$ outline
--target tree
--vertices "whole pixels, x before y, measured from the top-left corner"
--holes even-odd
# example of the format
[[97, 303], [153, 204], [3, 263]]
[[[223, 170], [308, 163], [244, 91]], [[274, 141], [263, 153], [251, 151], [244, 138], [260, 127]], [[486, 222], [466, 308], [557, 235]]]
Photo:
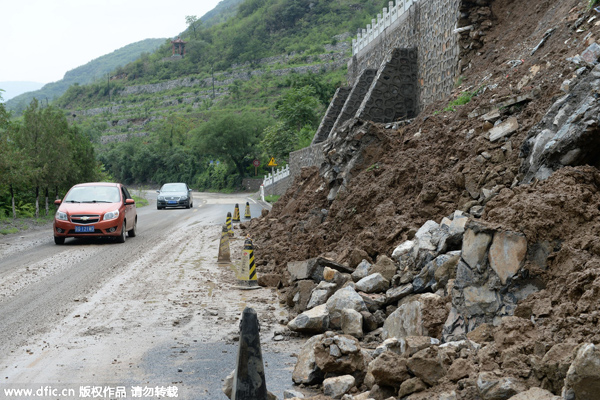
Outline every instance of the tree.
[[[35, 98], [23, 113], [23, 124], [16, 129], [13, 137], [17, 147], [27, 161], [26, 169], [29, 173], [29, 182], [35, 189], [35, 216], [39, 218], [39, 203], [40, 189], [45, 189], [46, 215], [49, 211], [48, 202], [48, 189], [62, 187], [69, 182], [78, 181], [78, 173], [80, 168], [84, 168], [90, 164], [95, 167], [95, 160], [92, 153], [90, 153], [91, 145], [86, 137], [87, 147], [81, 139], [78, 146], [73, 147], [75, 138], [81, 134], [76, 131], [70, 130], [66, 117], [63, 112], [52, 106], [41, 108], [38, 102]], [[80, 149], [83, 153], [83, 157], [77, 156], [75, 164], [72, 155], [79, 154]], [[81, 176], [91, 176], [87, 173]]]
[[309, 126], [313, 128], [317, 128], [319, 121], [319, 101], [316, 97], [315, 90], [312, 86], [306, 86], [299, 88], [291, 88], [283, 94], [282, 99], [277, 102], [275, 113], [277, 119], [283, 122], [288, 129], [291, 129], [299, 132], [304, 126]]
[[189, 15], [185, 17], [186, 23], [188, 26], [192, 28], [194, 35], [195, 40], [197, 37], [196, 33], [196, 29], [197, 25], [201, 24], [201, 22], [197, 17], [196, 15]]
[[23, 153], [18, 149], [13, 138], [16, 125], [10, 121], [10, 115], [7, 111], [3, 103], [0, 103], [0, 187], [8, 190], [10, 194], [12, 214], [13, 218], [16, 218], [15, 194], [15, 188], [20, 186], [28, 179], [28, 171], [26, 167], [27, 161]]
[[280, 121], [264, 129], [264, 137], [260, 145], [263, 151], [268, 158], [273, 157], [277, 160], [283, 160], [288, 158], [290, 152], [294, 151], [297, 140], [296, 136], [292, 130], [287, 129], [283, 122]]
[[235, 168], [240, 177], [244, 177], [246, 165], [256, 156], [257, 146], [268, 123], [267, 119], [262, 115], [246, 111], [241, 113], [227, 111], [218, 115], [214, 115], [205, 123], [191, 132], [195, 141], [195, 148], [198, 153], [211, 155], [220, 160], [230, 162]]
[[320, 105], [319, 101], [316, 97], [314, 88], [311, 86], [306, 86], [299, 88], [292, 88], [287, 91], [277, 103], [275, 109], [275, 115], [278, 122], [264, 130], [264, 138], [261, 143], [261, 147], [267, 156], [282, 159], [287, 159], [290, 152], [305, 147], [312, 139], [319, 121], [319, 109]]

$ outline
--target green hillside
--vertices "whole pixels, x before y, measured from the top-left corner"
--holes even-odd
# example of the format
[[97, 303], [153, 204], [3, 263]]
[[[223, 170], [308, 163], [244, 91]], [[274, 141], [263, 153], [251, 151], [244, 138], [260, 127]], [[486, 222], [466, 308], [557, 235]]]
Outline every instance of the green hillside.
[[107, 74], [119, 67], [127, 64], [139, 58], [141, 54], [154, 52], [158, 47], [164, 43], [166, 39], [145, 39], [145, 40], [130, 44], [112, 52], [112, 53], [99, 57], [82, 66], [66, 72], [62, 80], [44, 85], [41, 89], [34, 91], [21, 94], [6, 102], [6, 108], [17, 113], [21, 113], [35, 97], [40, 101], [48, 99], [50, 101], [59, 97], [73, 84], [88, 84], [101, 79], [106, 79]]
[[208, 12], [203, 16], [200, 19], [202, 23], [205, 27], [208, 27], [225, 22], [228, 18], [236, 16], [238, 5], [244, 1], [242, 0], [221, 0], [214, 9]]
[[[174, 55], [170, 40], [163, 42], [154, 53], [143, 53], [139, 58], [110, 72], [111, 79], [100, 79], [88, 84], [74, 84], [51, 105], [63, 110], [70, 122], [94, 143], [96, 157], [105, 172], [114, 179], [129, 184], [158, 185], [167, 181], [185, 181], [198, 190], [238, 190], [242, 179], [254, 175], [253, 159], [260, 159], [259, 175], [265, 172], [262, 168], [272, 156], [283, 167], [290, 152], [308, 146], [336, 89], [345, 83], [347, 63], [351, 56], [351, 39], [358, 28], [365, 26], [388, 2], [380, 0], [248, 0], [239, 2], [224, 0], [207, 21], [184, 16], [190, 27], [179, 35], [186, 43], [184, 56]], [[212, 25], [208, 22], [223, 21]]]

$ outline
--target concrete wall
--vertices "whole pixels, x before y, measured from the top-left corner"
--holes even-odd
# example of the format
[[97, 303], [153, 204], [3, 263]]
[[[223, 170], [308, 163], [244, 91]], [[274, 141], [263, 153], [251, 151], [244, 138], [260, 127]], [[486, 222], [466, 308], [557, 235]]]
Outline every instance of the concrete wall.
[[386, 58], [389, 52], [397, 48], [417, 48], [417, 64], [418, 74], [417, 79], [419, 91], [419, 111], [435, 100], [450, 93], [453, 88], [458, 72], [460, 49], [458, 44], [459, 36], [453, 33], [460, 15], [461, 0], [421, 0], [411, 5], [409, 9], [392, 24], [386, 28], [365, 47], [352, 57], [348, 65], [348, 82], [351, 87], [358, 79], [362, 71], [366, 69], [378, 69]]
[[290, 177], [295, 178], [293, 177], [299, 176], [303, 167], [320, 166], [325, 160], [323, 149], [324, 143], [318, 143], [297, 151], [290, 153], [289, 163], [290, 167]]
[[263, 183], [263, 179], [261, 178], [244, 178], [242, 182], [242, 186], [245, 191], [249, 191], [256, 192], [261, 189], [260, 188], [261, 184]]
[[281, 196], [284, 195], [293, 182], [294, 177], [291, 175], [287, 177], [279, 180], [273, 184], [265, 188], [265, 196], [272, 195], [277, 195]]

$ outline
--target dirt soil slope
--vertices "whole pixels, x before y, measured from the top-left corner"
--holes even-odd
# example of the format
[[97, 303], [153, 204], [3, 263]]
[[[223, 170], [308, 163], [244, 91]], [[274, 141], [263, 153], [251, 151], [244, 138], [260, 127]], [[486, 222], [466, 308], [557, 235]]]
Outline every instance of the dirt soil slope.
[[[329, 186], [316, 168], [306, 169], [267, 215], [246, 225], [255, 239], [259, 273], [281, 274], [285, 286], [287, 262], [325, 256], [354, 268], [363, 258], [374, 262], [380, 254], [390, 256], [397, 245], [413, 237], [418, 228], [428, 220], [439, 221], [457, 210], [469, 212], [483, 224], [523, 233], [531, 244], [544, 241], [554, 244], [545, 270], [531, 268], [531, 273], [542, 278], [545, 289], [530, 296], [519, 304], [515, 314], [530, 320], [533, 309], [546, 308], [529, 343], [525, 334], [519, 351], [532, 355], [537, 341], [546, 349], [559, 342], [597, 343], [600, 336], [598, 325], [600, 290], [600, 173], [597, 159], [590, 165], [564, 167], [546, 180], [523, 184], [522, 150], [529, 131], [538, 123], [557, 99], [565, 95], [564, 81], [573, 78], [582, 66], [567, 59], [582, 53], [590, 44], [600, 39], [600, 13], [587, 7], [587, 2], [574, 0], [526, 2], [514, 0], [495, 0], [491, 4], [493, 26], [486, 33], [482, 47], [464, 51], [471, 58], [452, 96], [429, 106], [408, 124], [375, 124], [365, 121], [356, 121], [382, 140], [383, 155], [367, 168], [354, 172], [352, 179], [333, 201], [328, 201]], [[489, 131], [494, 124], [479, 117], [508, 99], [500, 109], [500, 119], [516, 118], [519, 127], [507, 140], [489, 141]], [[471, 101], [450, 111], [443, 111], [454, 98], [474, 93]], [[496, 335], [510, 334], [504, 325]], [[500, 366], [502, 356], [498, 352], [496, 360]], [[546, 35], [543, 45], [533, 51]]]

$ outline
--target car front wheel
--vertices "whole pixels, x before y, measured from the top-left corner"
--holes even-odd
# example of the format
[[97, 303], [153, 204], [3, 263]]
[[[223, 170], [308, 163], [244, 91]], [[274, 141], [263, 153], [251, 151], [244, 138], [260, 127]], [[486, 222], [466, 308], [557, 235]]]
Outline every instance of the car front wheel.
[[134, 221], [134, 223], [132, 229], [128, 231], [128, 236], [131, 237], [135, 237], [137, 233], [137, 216]]
[[55, 244], [60, 245], [64, 244], [65, 240], [65, 238], [64, 237], [60, 237], [54, 236], [54, 240]]
[[122, 228], [121, 233], [117, 238], [117, 242], [120, 243], [124, 243], [126, 239], [126, 228], [125, 221], [123, 221], [123, 225]]

